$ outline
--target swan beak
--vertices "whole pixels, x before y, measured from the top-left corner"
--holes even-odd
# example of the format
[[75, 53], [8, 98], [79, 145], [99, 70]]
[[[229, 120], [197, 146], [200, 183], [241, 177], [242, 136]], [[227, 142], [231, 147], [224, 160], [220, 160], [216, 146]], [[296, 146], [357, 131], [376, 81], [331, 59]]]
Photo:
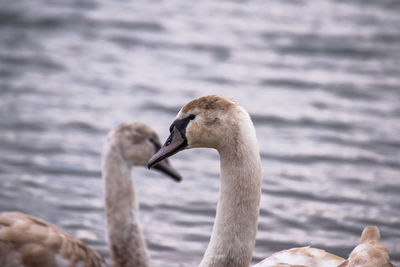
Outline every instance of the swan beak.
[[180, 182], [182, 179], [182, 177], [178, 172], [170, 163], [167, 158], [157, 164], [158, 165], [154, 166], [154, 169], [158, 170], [163, 173], [169, 176], [175, 180], [175, 181]]
[[183, 149], [187, 146], [187, 140], [185, 136], [175, 127], [174, 127], [170, 135], [165, 143], [151, 158], [148, 162], [147, 166], [150, 168], [154, 167], [156, 164], [160, 164], [161, 161], [170, 156], [178, 152]]

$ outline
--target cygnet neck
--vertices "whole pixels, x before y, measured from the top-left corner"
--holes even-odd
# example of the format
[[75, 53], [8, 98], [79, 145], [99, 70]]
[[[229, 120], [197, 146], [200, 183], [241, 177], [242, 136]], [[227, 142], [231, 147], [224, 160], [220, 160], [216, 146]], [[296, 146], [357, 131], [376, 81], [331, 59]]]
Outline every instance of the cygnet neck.
[[131, 176], [131, 170], [132, 166], [127, 163], [123, 157], [119, 147], [117, 143], [109, 140], [104, 149], [103, 168], [102, 172], [105, 185], [105, 203], [107, 226], [110, 252], [112, 260], [113, 267], [132, 266], [136, 266], [145, 267], [149, 266], [149, 259], [146, 246], [140, 227], [138, 220], [138, 206]]
[[220, 267], [225, 266], [246, 267], [250, 264], [255, 243], [259, 213], [259, 207], [261, 195], [261, 161], [259, 153], [259, 149], [254, 127], [249, 117], [246, 112], [239, 124], [239, 131], [231, 131], [232, 134], [224, 146], [218, 148], [221, 163], [220, 188], [220, 192], [215, 220], [211, 238], [207, 249], [200, 266], [202, 267], [211, 266]]

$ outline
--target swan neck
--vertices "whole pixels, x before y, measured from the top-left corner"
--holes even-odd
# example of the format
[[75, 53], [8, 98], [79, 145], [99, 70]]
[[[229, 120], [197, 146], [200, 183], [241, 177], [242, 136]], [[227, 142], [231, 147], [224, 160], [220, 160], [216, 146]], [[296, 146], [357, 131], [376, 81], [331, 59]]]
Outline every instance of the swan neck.
[[218, 149], [221, 161], [220, 194], [217, 206], [216, 217], [210, 242], [200, 267], [210, 266], [235, 266], [239, 267], [244, 266], [249, 266], [251, 259], [255, 243], [259, 213], [259, 206], [261, 195], [261, 163], [258, 145], [253, 125], [249, 125], [233, 139], [237, 141]]
[[143, 238], [138, 220], [138, 206], [131, 176], [131, 168], [123, 158], [117, 145], [106, 144], [103, 154], [104, 155], [102, 172], [105, 185], [105, 204], [107, 228], [109, 245], [112, 262], [112, 266], [116, 267], [129, 266], [149, 266], [149, 259], [145, 242]]

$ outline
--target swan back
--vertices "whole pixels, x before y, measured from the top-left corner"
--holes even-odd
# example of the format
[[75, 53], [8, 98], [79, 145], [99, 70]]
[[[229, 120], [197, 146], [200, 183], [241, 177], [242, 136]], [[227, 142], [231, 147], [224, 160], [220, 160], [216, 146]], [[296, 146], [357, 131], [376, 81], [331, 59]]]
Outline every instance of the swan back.
[[306, 266], [311, 267], [324, 266], [335, 267], [344, 262], [344, 259], [320, 249], [308, 247], [299, 247], [280, 251], [274, 254], [252, 267], [283, 267]]
[[51, 224], [31, 216], [16, 212], [5, 212], [0, 214], [0, 266], [61, 266], [91, 266], [96, 267], [105, 266], [103, 259], [93, 250], [86, 246], [84, 243], [67, 232]]
[[347, 261], [338, 267], [394, 267], [389, 258], [389, 251], [387, 247], [380, 243], [380, 233], [379, 229], [375, 226], [367, 226], [363, 231], [359, 245], [353, 249]]

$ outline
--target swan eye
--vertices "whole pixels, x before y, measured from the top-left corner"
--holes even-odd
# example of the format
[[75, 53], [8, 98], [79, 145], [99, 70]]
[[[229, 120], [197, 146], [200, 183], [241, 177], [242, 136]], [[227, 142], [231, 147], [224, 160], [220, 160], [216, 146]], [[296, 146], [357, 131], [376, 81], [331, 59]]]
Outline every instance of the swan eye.
[[169, 129], [170, 133], [172, 133], [174, 127], [176, 127], [184, 136], [186, 129], [186, 128], [190, 120], [192, 120], [197, 116], [194, 114], [190, 114], [190, 115], [182, 119], [178, 119], [174, 121], [171, 125]]

